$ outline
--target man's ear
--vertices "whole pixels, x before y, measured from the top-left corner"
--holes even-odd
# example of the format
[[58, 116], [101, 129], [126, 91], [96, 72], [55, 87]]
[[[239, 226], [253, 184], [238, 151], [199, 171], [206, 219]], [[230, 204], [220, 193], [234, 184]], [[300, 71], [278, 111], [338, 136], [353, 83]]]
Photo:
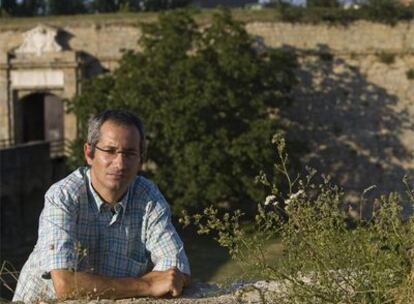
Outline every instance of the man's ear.
[[84, 154], [85, 160], [86, 160], [88, 165], [91, 165], [92, 163], [93, 157], [90, 145], [86, 143], [84, 145]]

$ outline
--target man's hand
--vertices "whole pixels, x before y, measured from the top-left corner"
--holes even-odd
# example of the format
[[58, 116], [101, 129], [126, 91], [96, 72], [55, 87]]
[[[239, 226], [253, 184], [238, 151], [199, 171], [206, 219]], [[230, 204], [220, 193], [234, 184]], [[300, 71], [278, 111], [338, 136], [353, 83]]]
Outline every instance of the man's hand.
[[140, 278], [148, 284], [149, 292], [151, 296], [156, 297], [161, 297], [165, 295], [170, 294], [174, 297], [181, 295], [183, 287], [187, 286], [189, 283], [189, 276], [180, 272], [175, 266], [165, 271], [156, 271], [150, 272]]

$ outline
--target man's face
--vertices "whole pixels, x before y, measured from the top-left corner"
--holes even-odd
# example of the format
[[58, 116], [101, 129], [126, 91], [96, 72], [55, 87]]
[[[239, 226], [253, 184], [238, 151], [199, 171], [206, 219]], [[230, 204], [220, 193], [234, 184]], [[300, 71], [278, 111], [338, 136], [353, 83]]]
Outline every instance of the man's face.
[[141, 163], [140, 154], [140, 136], [139, 132], [135, 126], [130, 126], [120, 125], [109, 120], [104, 122], [100, 129], [100, 137], [96, 145], [94, 157], [91, 154], [91, 148], [87, 143], [84, 149], [86, 159], [91, 169], [92, 184], [94, 188], [103, 199], [109, 203], [117, 202], [126, 191], [129, 185], [136, 175], [140, 168]]

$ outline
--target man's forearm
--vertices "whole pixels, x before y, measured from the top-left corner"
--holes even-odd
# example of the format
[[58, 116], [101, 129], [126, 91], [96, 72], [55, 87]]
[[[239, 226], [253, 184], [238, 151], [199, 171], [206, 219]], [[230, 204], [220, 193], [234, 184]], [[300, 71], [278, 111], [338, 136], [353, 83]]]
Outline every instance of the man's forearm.
[[116, 278], [84, 272], [75, 272], [67, 270], [52, 270], [51, 274], [56, 293], [57, 298], [73, 298], [85, 296], [116, 299], [120, 298], [143, 297], [147, 296], [160, 297], [169, 293], [173, 296], [178, 296], [182, 293], [182, 289], [189, 284], [190, 278], [189, 276], [179, 271], [175, 266], [165, 271], [156, 271], [150, 272], [138, 278], [132, 277]]
[[129, 277], [120, 278], [116, 278], [84, 272], [75, 272], [67, 270], [53, 270], [51, 273], [56, 293], [57, 298], [70, 298], [86, 296], [105, 298], [123, 298], [145, 296], [150, 296], [150, 284], [145, 279]]

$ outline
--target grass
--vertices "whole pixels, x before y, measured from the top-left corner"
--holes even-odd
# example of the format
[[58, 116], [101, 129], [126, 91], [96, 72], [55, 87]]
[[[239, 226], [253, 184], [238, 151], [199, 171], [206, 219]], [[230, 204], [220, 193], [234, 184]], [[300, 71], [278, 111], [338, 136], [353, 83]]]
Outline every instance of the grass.
[[[194, 234], [185, 233], [183, 236], [183, 240], [185, 244], [186, 252], [189, 258], [192, 271], [192, 276], [193, 280], [198, 281], [223, 284], [236, 281], [245, 278], [251, 277], [254, 272], [253, 265], [249, 268], [242, 267], [235, 261], [231, 259], [226, 249], [218, 245], [215, 240], [208, 236], [198, 236]], [[279, 239], [274, 239], [269, 241], [266, 247], [266, 257], [269, 262], [269, 265], [276, 266], [283, 257], [283, 247]]]
[[0, 272], [0, 303], [4, 303], [8, 302], [8, 299], [11, 299], [14, 291], [15, 285], [17, 281], [18, 276], [18, 272], [10, 262], [4, 261], [3, 261], [1, 265]]

